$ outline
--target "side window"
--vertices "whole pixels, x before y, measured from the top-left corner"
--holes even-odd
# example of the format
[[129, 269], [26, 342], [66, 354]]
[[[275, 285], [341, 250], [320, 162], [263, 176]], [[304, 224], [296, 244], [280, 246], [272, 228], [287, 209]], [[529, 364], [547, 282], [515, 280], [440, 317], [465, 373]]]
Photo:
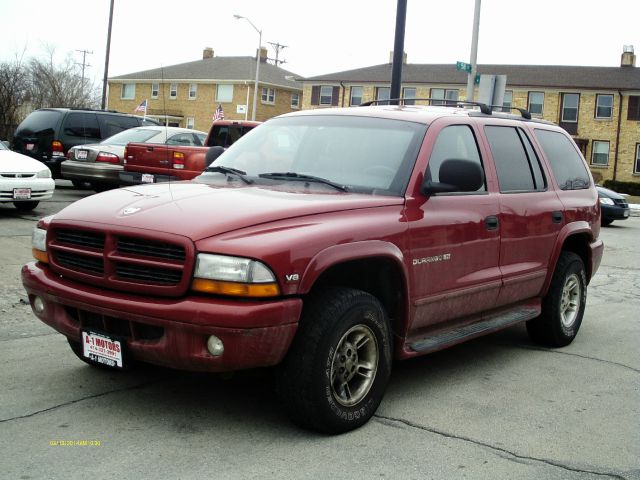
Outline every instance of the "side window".
[[535, 129], [535, 135], [540, 143], [545, 154], [549, 161], [553, 174], [562, 190], [583, 189], [590, 187], [590, 178], [583, 160], [579, 154], [574, 143], [566, 136], [559, 132], [540, 129]]
[[514, 127], [496, 126], [486, 126], [485, 131], [497, 171], [500, 191], [505, 192], [531, 191], [544, 189], [541, 169], [534, 152], [524, 132]]
[[97, 140], [101, 138], [98, 122], [94, 113], [72, 112], [65, 118], [63, 129], [64, 135], [93, 139]]
[[[479, 164], [483, 169], [476, 140], [472, 130], [468, 125], [453, 125], [444, 128], [438, 135], [433, 148], [427, 169], [426, 175], [431, 181], [436, 182], [440, 181], [439, 175], [440, 167], [445, 160], [452, 159], [457, 159], [470, 160]], [[486, 184], [478, 189], [478, 193], [486, 191]]]
[[139, 126], [139, 119], [133, 117], [129, 117], [109, 115], [98, 115], [98, 120], [102, 134], [102, 138], [107, 138], [122, 131]]

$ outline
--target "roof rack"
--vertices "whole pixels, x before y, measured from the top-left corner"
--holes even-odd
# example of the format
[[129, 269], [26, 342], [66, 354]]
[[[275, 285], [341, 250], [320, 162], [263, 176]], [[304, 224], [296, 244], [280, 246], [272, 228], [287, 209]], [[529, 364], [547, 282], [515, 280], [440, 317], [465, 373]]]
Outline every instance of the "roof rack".
[[507, 107], [499, 105], [491, 105], [489, 106], [492, 110], [495, 108], [504, 109], [515, 110], [519, 111], [523, 119], [532, 119], [531, 113], [527, 110], [523, 108], [511, 106], [512, 107]]
[[397, 105], [404, 105], [406, 101], [417, 101], [442, 102], [438, 105], [453, 107], [463, 106], [466, 105], [478, 106], [481, 112], [488, 115], [492, 114], [492, 107], [483, 103], [477, 102], [472, 102], [453, 100], [430, 98], [394, 98], [396, 99], [374, 100], [360, 104], [360, 106], [369, 106], [377, 104], [380, 105], [391, 105], [391, 102], [398, 102]]

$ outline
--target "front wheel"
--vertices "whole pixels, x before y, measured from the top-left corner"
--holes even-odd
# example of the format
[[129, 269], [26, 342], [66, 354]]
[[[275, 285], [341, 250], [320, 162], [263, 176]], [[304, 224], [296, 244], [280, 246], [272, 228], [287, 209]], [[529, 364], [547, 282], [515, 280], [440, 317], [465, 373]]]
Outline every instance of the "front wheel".
[[278, 389], [281, 399], [293, 421], [304, 427], [328, 433], [341, 433], [360, 427], [372, 417], [381, 401], [389, 378], [391, 367], [391, 345], [388, 321], [382, 305], [375, 297], [363, 291], [346, 288], [331, 288], [312, 296], [306, 303], [296, 337], [285, 360], [278, 368]]
[[586, 301], [586, 277], [584, 264], [581, 258], [575, 253], [563, 251], [559, 258], [549, 290], [543, 301], [541, 316], [526, 323], [528, 333], [533, 340], [541, 344], [552, 347], [561, 347], [570, 344], [576, 336], [582, 322]]

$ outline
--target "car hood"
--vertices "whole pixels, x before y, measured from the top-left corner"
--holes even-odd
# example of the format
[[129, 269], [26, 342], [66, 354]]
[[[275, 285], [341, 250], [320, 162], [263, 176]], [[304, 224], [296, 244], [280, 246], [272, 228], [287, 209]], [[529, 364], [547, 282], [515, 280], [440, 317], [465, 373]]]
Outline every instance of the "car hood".
[[262, 185], [220, 187], [193, 182], [179, 182], [170, 184], [157, 184], [118, 189], [87, 197], [72, 204], [55, 215], [54, 222], [67, 221], [103, 224], [171, 233], [189, 237], [194, 241], [243, 228], [279, 220], [332, 212], [403, 204], [403, 198], [332, 192], [314, 192], [283, 190]]
[[15, 152], [7, 150], [0, 150], [0, 172], [7, 173], [35, 173], [48, 168], [45, 164], [25, 155]]
[[602, 197], [614, 199], [624, 199], [624, 197], [616, 192], [609, 189], [603, 187], [597, 186], [597, 190], [600, 197]]

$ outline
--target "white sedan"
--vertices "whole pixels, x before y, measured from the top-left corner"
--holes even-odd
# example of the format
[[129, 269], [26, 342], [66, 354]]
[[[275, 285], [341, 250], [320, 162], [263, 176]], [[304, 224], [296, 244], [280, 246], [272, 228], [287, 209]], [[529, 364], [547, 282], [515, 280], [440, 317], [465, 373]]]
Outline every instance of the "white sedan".
[[37, 207], [38, 203], [42, 200], [50, 199], [53, 195], [55, 184], [48, 167], [43, 163], [24, 155], [11, 151], [4, 143], [0, 141], [0, 202], [12, 202], [19, 211], [30, 211]]

